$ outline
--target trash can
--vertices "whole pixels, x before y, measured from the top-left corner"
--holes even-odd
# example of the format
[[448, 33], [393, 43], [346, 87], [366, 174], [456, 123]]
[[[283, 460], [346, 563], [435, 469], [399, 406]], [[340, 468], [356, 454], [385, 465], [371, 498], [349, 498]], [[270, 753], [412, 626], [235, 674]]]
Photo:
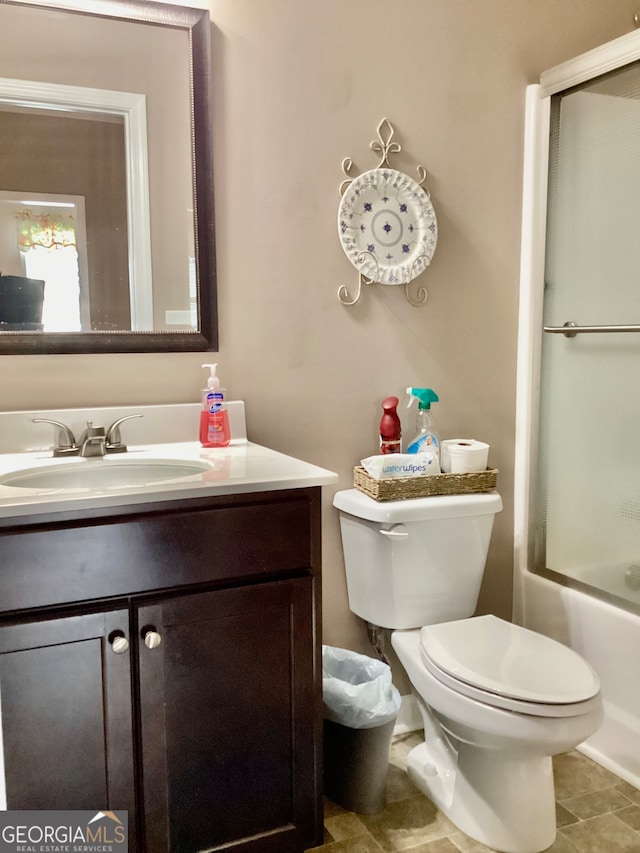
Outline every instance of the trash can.
[[400, 706], [400, 694], [392, 684], [390, 667], [381, 661], [347, 650], [323, 645], [324, 759], [324, 792], [329, 799], [346, 809], [360, 814], [374, 814], [383, 811], [386, 801], [386, 784], [391, 738]]

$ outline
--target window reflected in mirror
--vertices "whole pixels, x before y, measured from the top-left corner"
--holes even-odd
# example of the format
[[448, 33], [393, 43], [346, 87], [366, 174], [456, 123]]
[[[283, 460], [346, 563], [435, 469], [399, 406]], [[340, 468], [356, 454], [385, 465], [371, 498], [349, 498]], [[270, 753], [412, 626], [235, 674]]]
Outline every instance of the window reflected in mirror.
[[[91, 305], [87, 256], [87, 245], [84, 197], [44, 194], [14, 193], [0, 190], [0, 272], [5, 276], [22, 277], [43, 282], [43, 302], [38, 316], [31, 316], [25, 304], [25, 316], [14, 321], [12, 325], [35, 323], [39, 330], [47, 332], [77, 332], [91, 328]], [[0, 330], [10, 321], [3, 315], [0, 302]]]

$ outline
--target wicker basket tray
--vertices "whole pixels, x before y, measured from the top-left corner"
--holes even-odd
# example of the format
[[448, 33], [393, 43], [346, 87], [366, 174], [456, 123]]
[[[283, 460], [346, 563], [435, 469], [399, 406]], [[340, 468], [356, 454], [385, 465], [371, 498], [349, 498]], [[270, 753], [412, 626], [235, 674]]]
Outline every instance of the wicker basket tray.
[[377, 501], [401, 500], [431, 496], [489, 492], [496, 488], [498, 469], [488, 469], [481, 472], [458, 474], [438, 474], [406, 478], [385, 479], [377, 480], [369, 475], [362, 466], [355, 466], [354, 471], [354, 486], [358, 489]]

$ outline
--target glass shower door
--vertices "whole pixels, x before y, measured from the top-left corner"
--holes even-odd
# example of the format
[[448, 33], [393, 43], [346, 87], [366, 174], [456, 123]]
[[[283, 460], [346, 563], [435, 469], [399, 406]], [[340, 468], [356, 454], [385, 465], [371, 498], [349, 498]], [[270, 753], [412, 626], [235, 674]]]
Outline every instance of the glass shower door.
[[[534, 562], [537, 571], [588, 586], [624, 602], [640, 603], [640, 333], [611, 330], [598, 334], [589, 329], [572, 337], [550, 332], [544, 333], [542, 355], [540, 438]], [[544, 327], [558, 328], [569, 322], [582, 326], [616, 326], [640, 324], [640, 64], [634, 64], [552, 97], [544, 309]]]

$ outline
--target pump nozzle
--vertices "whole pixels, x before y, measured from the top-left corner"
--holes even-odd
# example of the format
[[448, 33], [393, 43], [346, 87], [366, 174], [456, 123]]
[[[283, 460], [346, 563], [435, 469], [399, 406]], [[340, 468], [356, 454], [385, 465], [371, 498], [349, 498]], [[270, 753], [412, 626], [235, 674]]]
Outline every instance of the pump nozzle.
[[409, 400], [407, 408], [410, 408], [416, 398], [419, 402], [419, 410], [429, 410], [432, 402], [439, 402], [439, 397], [432, 389], [426, 388], [419, 388], [407, 387], [406, 392], [409, 396]]
[[207, 387], [210, 389], [218, 389], [220, 386], [220, 381], [216, 374], [217, 363], [213, 364], [202, 364], [201, 367], [210, 369], [210, 375], [207, 381]]

